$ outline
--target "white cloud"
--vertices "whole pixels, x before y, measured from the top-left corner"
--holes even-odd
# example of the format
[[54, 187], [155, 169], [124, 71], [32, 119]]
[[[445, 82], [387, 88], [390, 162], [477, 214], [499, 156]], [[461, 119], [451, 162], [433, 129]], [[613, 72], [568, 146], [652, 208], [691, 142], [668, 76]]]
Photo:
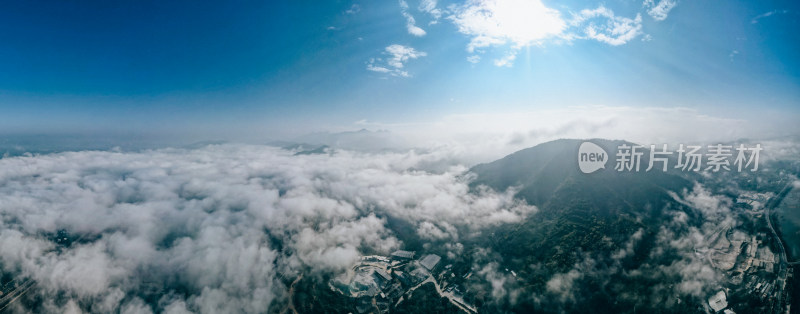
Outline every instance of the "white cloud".
[[[56, 313], [85, 311], [88, 303], [99, 312], [137, 312], [202, 313], [267, 312], [272, 304], [285, 304], [287, 288], [279, 277], [292, 277], [301, 272], [339, 271], [350, 267], [364, 249], [385, 254], [402, 246], [381, 217], [391, 216], [409, 222], [421, 237], [452, 241], [478, 232], [482, 228], [523, 219], [537, 210], [513, 199], [513, 191], [470, 193], [464, 167], [453, 167], [439, 175], [417, 170], [425, 164], [439, 162], [444, 155], [437, 152], [425, 153], [415, 152], [368, 154], [336, 150], [330, 154], [294, 156], [292, 152], [264, 146], [230, 144], [189, 150], [169, 149], [131, 153], [89, 151], [0, 159], [0, 211], [0, 271], [37, 282], [31, 294], [43, 302], [43, 311]], [[57, 243], [60, 238], [75, 240], [71, 245]], [[154, 298], [161, 300], [150, 304], [143, 301]], [[455, 252], [464, 246], [450, 245]]]
[[488, 282], [491, 293], [491, 302], [499, 302], [507, 301], [512, 304], [516, 303], [520, 296], [521, 291], [516, 284], [516, 280], [515, 277], [507, 272], [503, 272], [497, 262], [490, 262], [481, 267], [473, 266], [473, 269], [477, 269], [476, 275], [483, 277], [486, 282]]
[[357, 4], [353, 4], [349, 9], [344, 12], [347, 14], [355, 14], [359, 12], [360, 12], [361, 9], [359, 5]]
[[516, 58], [516, 51], [511, 51], [505, 56], [499, 59], [494, 60], [494, 64], [499, 67], [503, 67], [503, 66], [507, 67], [511, 67], [513, 64], [513, 62]]
[[733, 62], [735, 58], [739, 53], [739, 51], [737, 50], [732, 50], [729, 54], [729, 59], [732, 63]]
[[[409, 22], [408, 27], [408, 32], [413, 35], [420, 37], [426, 35], [426, 32], [422, 29], [412, 24], [412, 22]], [[412, 21], [411, 19], [408, 20]]]
[[534, 45], [547, 38], [560, 34], [565, 29], [566, 23], [562, 20], [559, 11], [547, 7], [539, 0], [516, 0], [500, 1], [496, 0], [484, 1], [472, 0], [462, 6], [458, 7], [451, 18], [462, 33], [473, 37], [472, 48], [485, 47], [487, 43], [510, 43], [518, 47]]
[[386, 47], [386, 52], [390, 54], [392, 57], [388, 60], [388, 64], [396, 68], [402, 68], [404, 63], [410, 59], [414, 59], [428, 55], [424, 52], [418, 51], [411, 47], [396, 44]]
[[387, 73], [391, 72], [391, 70], [385, 67], [380, 66], [376, 66], [375, 63], [376, 62], [380, 61], [381, 59], [376, 60], [375, 58], [371, 58], [367, 65], [367, 70], [382, 73]]
[[437, 24], [443, 13], [442, 10], [437, 8], [437, 0], [422, 0], [417, 8], [421, 11], [427, 13], [431, 16], [432, 20], [429, 24], [434, 25], [432, 24]]
[[521, 48], [542, 44], [548, 41], [569, 41], [577, 39], [592, 39], [615, 46], [627, 43], [642, 33], [641, 14], [633, 18], [617, 17], [613, 11], [603, 6], [591, 10], [585, 9], [574, 15], [571, 20], [564, 20], [559, 11], [548, 7], [538, 0], [512, 0], [504, 1], [494, 0], [484, 1], [472, 0], [463, 5], [452, 7], [453, 14], [449, 18], [457, 26], [460, 33], [470, 36], [470, 41], [466, 48], [469, 53], [484, 53], [482, 49], [492, 47], [506, 47], [507, 50], [501, 58], [493, 60], [496, 66], [512, 66], [516, 55]]
[[424, 36], [426, 35], [426, 31], [416, 25], [416, 21], [414, 17], [408, 12], [409, 7], [406, 1], [402, 0], [399, 0], [400, 7], [401, 9], [401, 13], [406, 20], [407, 31], [411, 34], [418, 37]]
[[594, 138], [623, 139], [642, 144], [657, 144], [702, 143], [709, 144], [718, 142], [735, 141], [743, 138], [760, 139], [763, 145], [770, 145], [762, 153], [762, 160], [773, 153], [777, 156], [790, 156], [797, 153], [797, 147], [763, 139], [798, 134], [800, 128], [797, 124], [798, 115], [780, 115], [761, 112], [757, 114], [747, 111], [735, 113], [729, 111], [719, 112], [681, 107], [581, 106], [570, 106], [557, 108], [544, 108], [533, 111], [475, 112], [448, 115], [422, 123], [384, 123], [372, 121], [347, 127], [370, 128], [387, 130], [396, 136], [405, 139], [397, 142], [412, 143], [418, 147], [445, 147], [452, 156], [470, 165], [479, 162], [489, 162], [518, 150], [561, 138]]
[[576, 300], [573, 294], [574, 291], [573, 285], [575, 285], [575, 281], [583, 275], [577, 269], [571, 269], [568, 273], [558, 273], [553, 275], [546, 283], [546, 292], [556, 295], [561, 302], [572, 301]]
[[670, 194], [675, 200], [693, 208], [703, 215], [708, 221], [717, 222], [724, 220], [724, 218], [731, 216], [730, 206], [732, 205], [732, 201], [729, 199], [724, 197], [713, 195], [700, 184], [696, 184], [691, 192], [684, 191], [683, 199], [671, 191]]
[[774, 10], [759, 15], [755, 17], [751, 20], [751, 24], [756, 24], [762, 19], [772, 16], [776, 14], [786, 14], [790, 12], [787, 10]]
[[394, 76], [409, 77], [409, 73], [403, 69], [407, 61], [423, 57], [427, 55], [425, 52], [418, 51], [414, 48], [397, 44], [394, 44], [386, 47], [384, 53], [382, 53], [388, 57], [382, 58], [374, 58], [370, 59], [367, 65], [367, 70], [382, 73], [386, 73]]
[[646, 8], [648, 14], [654, 19], [658, 21], [662, 21], [666, 19], [669, 13], [677, 4], [677, 0], [659, 0], [657, 4], [652, 0], [645, 0], [643, 3], [644, 8]]
[[634, 19], [616, 16], [613, 11], [603, 6], [591, 10], [585, 9], [579, 12], [571, 22], [572, 25], [581, 29], [585, 37], [609, 44], [615, 46], [625, 44], [642, 33], [642, 19], [639, 13]]
[[[539, 44], [545, 39], [556, 36], [562, 33], [566, 26], [558, 11], [547, 7], [539, 0], [516, 0], [500, 1], [496, 0], [484, 1], [472, 0], [461, 6], [454, 7], [454, 13], [450, 18], [458, 28], [459, 32], [472, 37], [467, 49], [471, 53], [477, 49], [492, 46], [511, 45], [511, 54], [515, 54], [514, 50], [527, 46]], [[513, 58], [506, 58], [507, 63], [501, 62], [503, 66], [510, 66]]]

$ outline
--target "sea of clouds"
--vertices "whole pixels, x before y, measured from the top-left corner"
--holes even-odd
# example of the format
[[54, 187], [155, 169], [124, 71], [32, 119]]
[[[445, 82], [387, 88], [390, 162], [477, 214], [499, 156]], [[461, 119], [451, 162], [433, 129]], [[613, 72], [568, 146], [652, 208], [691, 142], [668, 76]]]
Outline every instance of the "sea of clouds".
[[[363, 153], [334, 149], [319, 155], [296, 155], [291, 151], [262, 145], [222, 144], [193, 149], [161, 149], [136, 152], [88, 151], [0, 158], [0, 266], [3, 273], [14, 275], [19, 281], [33, 280], [35, 285], [25, 298], [36, 302], [16, 302], [8, 308], [14, 312], [35, 311], [57, 313], [104, 312], [139, 313], [211, 313], [262, 312], [286, 302], [288, 288], [285, 279], [305, 273], [342, 271], [353, 264], [365, 250], [384, 254], [404, 246], [387, 226], [387, 216], [410, 222], [421, 239], [447, 240], [458, 254], [460, 231], [476, 232], [485, 227], [520, 221], [537, 210], [513, 198], [513, 192], [470, 191], [465, 166], [441, 167], [450, 156], [438, 151]], [[426, 165], [437, 165], [437, 171], [425, 171]]]
[[[13, 312], [78, 313], [152, 313], [252, 313], [285, 308], [288, 303], [289, 284], [297, 275], [338, 274], [352, 266], [363, 254], [386, 254], [406, 247], [389, 220], [398, 220], [410, 226], [415, 236], [451, 260], [468, 252], [472, 256], [473, 270], [481, 282], [470, 285], [485, 290], [499, 309], [525, 301], [547, 309], [570, 310], [570, 305], [587, 301], [579, 288], [594, 282], [604, 293], [634, 304], [659, 304], [667, 308], [683, 297], [702, 299], [719, 289], [725, 278], [695, 251], [709, 246], [708, 240], [724, 226], [735, 229], [740, 223], [731, 209], [731, 199], [714, 194], [699, 184], [689, 191], [676, 191], [672, 196], [686, 209], [666, 209], [667, 218], [655, 234], [655, 247], [647, 256], [656, 259], [665, 254], [678, 256], [669, 264], [644, 264], [635, 270], [627, 270], [622, 263], [633, 256], [641, 245], [643, 230], [636, 231], [622, 247], [596, 256], [585, 255], [568, 272], [547, 274], [544, 291], [534, 293], [502, 266], [502, 258], [488, 248], [465, 248], [464, 242], [493, 227], [533, 218], [538, 209], [514, 198], [515, 190], [501, 191], [470, 188], [471, 175], [466, 167], [463, 146], [442, 146], [424, 149], [362, 150], [329, 147], [320, 154], [304, 154], [271, 146], [228, 143], [186, 148], [169, 148], [135, 151], [81, 151], [0, 158], [0, 271], [21, 281], [36, 282], [26, 296], [6, 309]], [[766, 160], [797, 152], [797, 144], [765, 141]], [[662, 282], [634, 294], [614, 282], [613, 278]]]

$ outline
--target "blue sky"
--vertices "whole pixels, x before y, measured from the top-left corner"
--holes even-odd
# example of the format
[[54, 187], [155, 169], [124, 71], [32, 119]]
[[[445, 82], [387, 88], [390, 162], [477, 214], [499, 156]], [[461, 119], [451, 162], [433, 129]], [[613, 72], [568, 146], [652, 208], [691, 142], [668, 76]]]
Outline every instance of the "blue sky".
[[799, 4], [792, 1], [645, 0], [641, 1], [416, 1], [227, 1], [218, 3], [193, 1], [22, 1], [4, 4], [0, 17], [0, 133], [103, 132], [247, 135], [270, 137], [313, 131], [436, 121], [447, 115], [526, 112], [574, 106], [683, 107], [707, 114], [741, 118], [765, 112], [778, 116], [797, 116], [800, 109]]

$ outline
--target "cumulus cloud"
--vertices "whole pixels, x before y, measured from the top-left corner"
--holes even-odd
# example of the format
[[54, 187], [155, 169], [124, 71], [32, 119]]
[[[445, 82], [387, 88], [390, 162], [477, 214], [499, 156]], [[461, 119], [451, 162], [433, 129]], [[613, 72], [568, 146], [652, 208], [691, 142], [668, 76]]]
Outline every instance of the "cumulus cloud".
[[427, 53], [415, 49], [407, 46], [396, 44], [394, 44], [386, 47], [384, 53], [382, 53], [388, 57], [382, 58], [374, 58], [370, 59], [367, 65], [367, 70], [375, 72], [386, 73], [393, 76], [406, 77], [410, 77], [410, 75], [407, 71], [403, 70], [406, 62], [415, 59], [422, 57], [427, 56]]
[[645, 0], [643, 3], [644, 8], [646, 9], [648, 14], [654, 19], [658, 21], [662, 21], [666, 19], [669, 13], [677, 4], [677, 0], [659, 0], [657, 3], [653, 0]]
[[[286, 300], [288, 288], [283, 280], [302, 273], [337, 272], [351, 266], [363, 251], [387, 253], [404, 245], [386, 226], [387, 216], [405, 220], [417, 229], [420, 237], [458, 240], [483, 227], [519, 221], [537, 210], [513, 199], [513, 191], [500, 194], [487, 191], [470, 193], [464, 167], [454, 167], [438, 175], [414, 169], [441, 156], [414, 152], [372, 154], [338, 151], [317, 155], [294, 155], [292, 151], [262, 146], [230, 144], [191, 149], [165, 149], [132, 153], [88, 151], [0, 159], [0, 263], [3, 272], [37, 283], [28, 296], [39, 303], [38, 311], [58, 313], [83, 311], [136, 313], [159, 312], [175, 313], [264, 312]], [[464, 249], [459, 243], [450, 243], [454, 255]], [[16, 302], [16, 311], [27, 312], [25, 302]]]

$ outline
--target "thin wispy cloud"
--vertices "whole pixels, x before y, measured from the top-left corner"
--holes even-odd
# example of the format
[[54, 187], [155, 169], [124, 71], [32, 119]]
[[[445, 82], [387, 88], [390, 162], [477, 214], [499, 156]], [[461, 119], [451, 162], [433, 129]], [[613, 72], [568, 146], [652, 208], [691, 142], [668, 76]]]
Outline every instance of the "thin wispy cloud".
[[729, 54], [729, 59], [732, 63], [733, 62], [735, 58], [739, 53], [739, 51], [737, 50], [732, 50]]
[[393, 76], [406, 77], [410, 77], [410, 74], [404, 70], [405, 63], [411, 60], [426, 56], [426, 53], [407, 46], [396, 44], [394, 44], [386, 47], [383, 53], [385, 57], [371, 58], [367, 65], [367, 70], [376, 72], [389, 74]]
[[751, 20], [751, 24], [756, 24], [762, 19], [770, 17], [777, 14], [786, 14], [790, 12], [787, 10], [774, 10], [759, 15], [755, 17]]
[[585, 9], [575, 16], [571, 23], [572, 26], [582, 31], [582, 35], [577, 35], [578, 38], [588, 38], [614, 46], [622, 45], [642, 34], [642, 19], [640, 14], [637, 14], [635, 18], [629, 18], [616, 16], [613, 11], [603, 6], [591, 10]]
[[361, 11], [361, 9], [359, 5], [357, 4], [353, 4], [349, 9], [344, 12], [347, 14], [348, 14], [352, 15], [357, 13]]
[[442, 17], [443, 13], [441, 9], [437, 8], [437, 0], [421, 0], [418, 7], [419, 11], [424, 12], [430, 15], [432, 19], [429, 23], [431, 25], [437, 24], [440, 18]]
[[406, 20], [406, 25], [408, 33], [418, 37], [424, 36], [426, 35], [426, 31], [416, 25], [416, 21], [414, 17], [408, 12], [409, 6], [407, 2], [403, 0], [399, 0], [399, 4], [401, 9], [401, 13]]
[[513, 63], [516, 58], [516, 51], [511, 51], [505, 56], [501, 58], [494, 60], [494, 64], [499, 67], [510, 67], [514, 64]]

